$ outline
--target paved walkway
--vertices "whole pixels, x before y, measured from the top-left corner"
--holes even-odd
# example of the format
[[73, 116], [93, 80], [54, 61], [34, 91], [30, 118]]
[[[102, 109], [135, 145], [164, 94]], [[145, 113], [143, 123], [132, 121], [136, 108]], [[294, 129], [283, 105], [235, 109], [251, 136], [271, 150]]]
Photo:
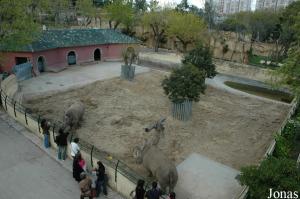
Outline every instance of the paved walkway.
[[[69, 67], [65, 70], [57, 73], [44, 73], [34, 78], [20, 82], [21, 91], [24, 95], [29, 97], [53, 92], [62, 91], [83, 86], [99, 80], [109, 79], [115, 77], [119, 77], [121, 73], [121, 65], [124, 63], [118, 62], [100, 62], [102, 63], [92, 65], [82, 66], [75, 66]], [[136, 74], [149, 71], [150, 69], [146, 67], [136, 66]]]
[[[0, 109], [0, 192], [0, 199], [70, 199], [79, 198], [79, 190], [77, 182], [73, 179], [71, 171], [71, 160], [67, 160], [63, 162], [57, 162], [55, 159], [56, 155], [53, 149], [47, 150], [43, 148], [41, 140], [33, 134], [29, 132], [22, 126], [17, 123]], [[119, 195], [111, 190], [108, 190], [109, 194], [107, 198], [116, 199], [123, 199]], [[104, 199], [104, 196], [99, 197]]]

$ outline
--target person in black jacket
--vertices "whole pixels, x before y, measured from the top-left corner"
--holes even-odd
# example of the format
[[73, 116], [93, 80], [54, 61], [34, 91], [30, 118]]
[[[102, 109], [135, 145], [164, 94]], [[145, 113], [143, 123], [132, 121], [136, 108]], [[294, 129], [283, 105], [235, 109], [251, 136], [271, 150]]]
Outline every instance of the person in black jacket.
[[55, 140], [58, 147], [58, 158], [59, 160], [63, 160], [63, 162], [66, 158], [67, 146], [67, 138], [69, 134], [70, 133], [64, 133], [64, 131], [61, 127], [59, 130], [59, 135], [55, 137], [57, 138]]
[[152, 182], [152, 189], [148, 191], [147, 190], [146, 197], [148, 199], [159, 199], [162, 194], [162, 192], [157, 186], [157, 182]]
[[79, 183], [81, 180], [80, 174], [85, 171], [83, 169], [80, 165], [79, 162], [81, 159], [81, 154], [79, 153], [77, 153], [73, 160], [73, 178]]
[[144, 186], [145, 181], [140, 179], [139, 179], [137, 183], [137, 186], [135, 190], [135, 199], [144, 199], [145, 195], [145, 191]]
[[107, 177], [105, 173], [105, 168], [101, 161], [99, 161], [97, 162], [98, 168], [96, 170], [97, 175], [96, 188], [96, 197], [100, 197], [99, 196], [101, 192], [101, 189], [103, 189], [103, 192], [106, 197], [107, 195], [107, 190], [106, 185], [107, 181]]

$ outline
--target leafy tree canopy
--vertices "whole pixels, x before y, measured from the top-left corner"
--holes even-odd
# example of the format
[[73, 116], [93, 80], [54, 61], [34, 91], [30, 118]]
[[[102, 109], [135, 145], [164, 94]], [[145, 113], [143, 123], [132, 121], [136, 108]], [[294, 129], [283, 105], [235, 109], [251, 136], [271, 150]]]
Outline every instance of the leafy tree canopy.
[[76, 8], [77, 14], [83, 17], [85, 17], [85, 26], [89, 25], [91, 22], [92, 18], [95, 18], [97, 16], [97, 12], [96, 8], [91, 0], [77, 0], [76, 4]]
[[155, 52], [158, 52], [159, 45], [161, 41], [165, 36], [166, 31], [168, 23], [168, 22], [167, 18], [170, 11], [166, 9], [161, 10], [157, 7], [153, 7], [150, 12], [146, 12], [143, 16], [142, 19], [142, 23], [145, 27], [149, 27], [151, 30], [154, 37], [154, 41], [155, 45], [154, 48]]
[[191, 64], [186, 64], [182, 66], [182, 67], [174, 69], [170, 75], [170, 76], [165, 78], [162, 83], [162, 87], [163, 87], [165, 93], [168, 97], [173, 103], [181, 103], [187, 100], [195, 101], [196, 102], [200, 100], [200, 93], [204, 93], [205, 89], [206, 89], [205, 82], [205, 74], [203, 71], [199, 70], [194, 66]]
[[206, 25], [204, 21], [199, 17], [191, 13], [179, 12], [173, 11], [169, 13], [168, 20], [167, 34], [168, 36], [175, 37], [182, 43], [183, 47], [183, 51], [186, 52], [187, 46], [196, 42], [203, 38], [203, 34], [206, 30]]
[[147, 10], [148, 6], [148, 4], [146, 0], [135, 0], [134, 6], [137, 12], [145, 12]]
[[247, 32], [251, 34], [252, 34], [252, 36], [253, 40], [266, 41], [270, 39], [274, 39], [273, 40], [278, 38], [279, 24], [279, 14], [269, 10], [257, 10], [259, 11], [251, 12], [240, 12], [232, 15], [227, 18], [224, 22], [220, 24], [220, 28], [223, 30], [227, 31], [242, 32]]
[[300, 96], [300, 35], [300, 13], [297, 14], [297, 15], [293, 17], [294, 23], [290, 28], [293, 30], [295, 35], [290, 48], [288, 52], [288, 56], [286, 60], [284, 62], [283, 66], [279, 67], [273, 74], [274, 79], [273, 79], [275, 84], [283, 85], [287, 85], [294, 93], [295, 95]]
[[27, 12], [32, 2], [31, 0], [14, 1], [10, 0], [1, 0], [0, 3], [0, 45], [8, 48], [13, 49], [19, 46], [22, 46], [31, 42], [37, 35], [38, 29], [38, 24], [33, 21], [33, 16]]
[[192, 50], [184, 56], [183, 60], [182, 61], [184, 64], [189, 63], [190, 63], [195, 66], [200, 70], [205, 72], [206, 77], [211, 78], [215, 76], [216, 75], [216, 71], [215, 66], [212, 61], [212, 53], [209, 48], [204, 46], [200, 43], [196, 46], [196, 48]]
[[[134, 10], [131, 4], [126, 1], [122, 0], [115, 0], [110, 4], [105, 7], [105, 8], [107, 15], [108, 21], [109, 19], [110, 28], [116, 29], [120, 24], [124, 24], [123, 25], [128, 27], [134, 24], [135, 15]], [[112, 22], [114, 22], [114, 25], [112, 25]]]
[[258, 168], [258, 166], [250, 166], [242, 168], [241, 171], [240, 181], [242, 185], [246, 185], [250, 187], [249, 188], [250, 199], [266, 199], [269, 195], [269, 189], [273, 187], [273, 191], [300, 191], [300, 170], [296, 166], [296, 161], [289, 159], [284, 158], [278, 159], [273, 157], [269, 157], [263, 161]]

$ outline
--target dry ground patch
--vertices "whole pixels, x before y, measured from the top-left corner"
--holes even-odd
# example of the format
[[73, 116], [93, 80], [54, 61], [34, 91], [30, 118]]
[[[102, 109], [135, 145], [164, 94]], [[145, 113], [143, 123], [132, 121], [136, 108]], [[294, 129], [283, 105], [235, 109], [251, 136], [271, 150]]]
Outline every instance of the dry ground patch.
[[177, 164], [184, 160], [190, 153], [197, 152], [217, 161], [237, 169], [246, 165], [258, 163], [263, 156], [277, 130], [288, 112], [289, 105], [280, 104], [232, 94], [212, 87], [208, 87], [205, 95], [201, 96], [200, 102], [193, 105], [193, 119], [188, 122], [183, 122], [172, 119], [169, 113], [170, 102], [164, 94], [160, 84], [166, 73], [155, 71], [137, 75], [134, 81], [130, 82], [117, 78], [93, 83], [82, 88], [30, 101], [25, 105], [34, 112], [52, 120], [62, 120], [64, 110], [77, 100], [81, 100], [86, 106], [86, 110], [81, 128], [77, 130], [79, 137], [93, 144], [100, 149], [107, 152], [124, 161], [130, 166], [141, 172], [141, 167], [134, 164], [131, 149], [142, 142], [143, 138], [149, 135], [142, 130], [149, 124], [162, 117], [167, 116], [165, 133], [165, 137], [160, 142], [159, 147]]

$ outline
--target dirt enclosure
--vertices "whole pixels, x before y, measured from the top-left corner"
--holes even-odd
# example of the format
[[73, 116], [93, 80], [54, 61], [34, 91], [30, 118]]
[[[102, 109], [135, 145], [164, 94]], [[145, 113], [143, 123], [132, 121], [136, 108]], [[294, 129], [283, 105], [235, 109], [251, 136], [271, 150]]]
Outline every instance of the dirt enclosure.
[[263, 101], [253, 98], [236, 95], [211, 87], [207, 87], [206, 94], [201, 96], [200, 102], [193, 105], [193, 119], [188, 122], [183, 122], [172, 119], [169, 113], [170, 102], [164, 94], [160, 84], [166, 73], [153, 71], [147, 73], [139, 74], [132, 83], [118, 78], [96, 82], [82, 88], [37, 99], [27, 102], [26, 106], [34, 112], [52, 120], [62, 120], [64, 110], [74, 102], [80, 100], [87, 106], [81, 128], [77, 130], [78, 136], [99, 148], [124, 161], [131, 167], [142, 173], [141, 166], [135, 165], [131, 152], [134, 147], [140, 144], [149, 133], [145, 133], [143, 129], [148, 125], [162, 117], [167, 117], [165, 133], [165, 137], [160, 140], [159, 147], [178, 165], [193, 151], [237, 169], [243, 166], [257, 163], [262, 158], [272, 139], [274, 134], [287, 114], [289, 105]]

